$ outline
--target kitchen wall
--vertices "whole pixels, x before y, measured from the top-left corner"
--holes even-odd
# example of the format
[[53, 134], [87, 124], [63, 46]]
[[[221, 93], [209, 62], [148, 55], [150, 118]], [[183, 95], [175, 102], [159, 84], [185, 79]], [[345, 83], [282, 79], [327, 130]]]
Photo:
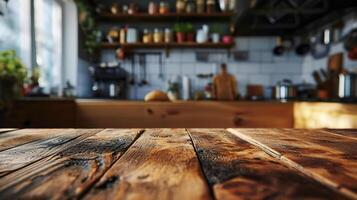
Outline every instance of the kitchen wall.
[[[302, 81], [302, 63], [303, 59], [295, 54], [294, 52], [290, 52], [278, 57], [272, 54], [272, 49], [274, 48], [276, 39], [275, 37], [240, 37], [236, 38], [236, 45], [233, 50], [248, 51], [248, 59], [244, 61], [235, 61], [232, 56], [229, 57], [226, 50], [171, 50], [169, 57], [164, 57], [164, 66], [163, 68], [164, 80], [159, 78], [160, 71], [158, 57], [152, 56], [147, 56], [147, 68], [149, 85], [144, 87], [130, 86], [130, 99], [143, 99], [146, 93], [154, 89], [166, 90], [167, 80], [172, 79], [179, 79], [185, 75], [191, 78], [192, 91], [203, 90], [205, 86], [211, 79], [200, 79], [196, 78], [196, 74], [217, 73], [219, 68], [219, 64], [223, 62], [227, 63], [229, 72], [233, 74], [237, 78], [239, 91], [240, 95], [245, 95], [247, 84], [261, 84], [266, 86], [273, 85], [278, 81], [286, 78], [291, 79], [294, 83], [298, 83]], [[203, 52], [210, 52], [209, 62], [201, 62], [196, 60], [196, 52]], [[112, 50], [107, 50], [102, 53], [102, 61], [110, 62], [115, 60], [114, 54]], [[127, 61], [121, 64], [129, 73], [131, 70], [131, 63]], [[139, 68], [136, 64], [136, 76], [138, 76]]]
[[[312, 74], [314, 70], [318, 70], [322, 68], [327, 70], [328, 56], [331, 55], [343, 52], [343, 60], [344, 66], [343, 66], [346, 70], [351, 71], [357, 72], [357, 60], [350, 60], [347, 55], [347, 53], [343, 46], [343, 42], [339, 42], [331, 45], [328, 55], [322, 58], [318, 59], [313, 58], [310, 54], [304, 57], [302, 65], [302, 79], [310, 83], [315, 83], [311, 74]], [[345, 20], [346, 27], [347, 26], [353, 24], [357, 24], [353, 17], [352, 19], [349, 19]]]

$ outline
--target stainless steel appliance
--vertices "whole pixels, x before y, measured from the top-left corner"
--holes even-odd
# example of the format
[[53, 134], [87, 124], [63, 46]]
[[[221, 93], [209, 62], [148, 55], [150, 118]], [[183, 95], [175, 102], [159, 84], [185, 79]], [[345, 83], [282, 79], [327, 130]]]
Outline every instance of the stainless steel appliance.
[[124, 69], [119, 66], [104, 67], [98, 66], [92, 66], [90, 71], [91, 71], [94, 83], [93, 83], [92, 87], [92, 91], [93, 97], [100, 98], [126, 99], [127, 97], [127, 78], [128, 74]]
[[284, 79], [286, 80], [279, 81], [275, 87], [275, 98], [278, 99], [283, 100], [292, 99], [296, 97], [296, 89], [295, 87], [290, 80]]
[[345, 74], [340, 74], [338, 80], [338, 96], [339, 98], [348, 99], [357, 99], [357, 74], [355, 73], [343, 73]]

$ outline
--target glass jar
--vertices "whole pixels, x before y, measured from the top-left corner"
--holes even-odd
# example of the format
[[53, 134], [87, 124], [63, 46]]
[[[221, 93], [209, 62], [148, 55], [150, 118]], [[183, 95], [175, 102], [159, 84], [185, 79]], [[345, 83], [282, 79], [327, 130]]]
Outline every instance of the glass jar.
[[147, 29], [144, 30], [143, 39], [143, 43], [152, 43], [153, 41], [153, 36], [151, 32]]
[[150, 2], [148, 8], [148, 12], [151, 16], [152, 15], [158, 14], [159, 8], [159, 6], [154, 2]]
[[216, 7], [215, 0], [207, 0], [207, 13], [214, 13], [216, 11]]
[[188, 13], [194, 13], [196, 9], [195, 6], [196, 8], [195, 2], [192, 0], [188, 0], [186, 3], [185, 12]]
[[204, 13], [205, 9], [205, 0], [197, 0], [196, 3], [197, 7], [196, 5], [196, 9], [197, 13]]
[[154, 32], [154, 36], [153, 40], [154, 38], [154, 43], [162, 43], [163, 41], [163, 32], [161, 30], [157, 29], [155, 29]]
[[176, 0], [176, 12], [179, 13], [184, 13], [185, 9], [186, 2], [183, 0]]
[[160, 2], [160, 6], [159, 13], [162, 14], [168, 14], [169, 12], [169, 4], [166, 2]]
[[120, 30], [119, 39], [120, 44], [124, 44], [126, 41], [126, 32], [125, 28], [121, 28]]
[[172, 29], [166, 28], [165, 31], [165, 40], [164, 38], [166, 44], [167, 43], [171, 43], [173, 40], [173, 34], [171, 30]]

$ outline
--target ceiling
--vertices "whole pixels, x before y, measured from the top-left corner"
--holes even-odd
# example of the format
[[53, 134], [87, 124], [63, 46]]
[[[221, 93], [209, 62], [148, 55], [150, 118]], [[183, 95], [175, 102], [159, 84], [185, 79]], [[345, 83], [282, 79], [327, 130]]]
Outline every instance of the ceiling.
[[357, 13], [357, 0], [238, 0], [238, 8], [237, 16], [235, 20], [236, 28], [236, 33], [239, 35], [292, 35], [298, 33], [305, 32], [317, 27], [322, 26], [329, 22], [340, 19], [348, 13], [354, 12]]

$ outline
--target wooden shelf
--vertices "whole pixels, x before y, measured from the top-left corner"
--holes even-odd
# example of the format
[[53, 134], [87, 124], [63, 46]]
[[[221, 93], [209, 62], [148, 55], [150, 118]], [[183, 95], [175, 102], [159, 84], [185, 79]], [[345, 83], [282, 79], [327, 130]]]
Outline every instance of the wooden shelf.
[[134, 22], [138, 23], [143, 22], [141, 23], [148, 22], [170, 22], [186, 20], [195, 21], [225, 21], [230, 22], [231, 18], [236, 14], [233, 12], [217, 12], [215, 13], [183, 13], [185, 14], [175, 13], [161, 14], [151, 15], [147, 13], [127, 14], [116, 14], [106, 13], [100, 14], [99, 19], [102, 21], [127, 22]]
[[154, 49], [163, 49], [184, 48], [193, 48], [191, 49], [200, 48], [212, 48], [229, 49], [233, 47], [234, 43], [229, 44], [223, 43], [200, 43], [187, 42], [183, 43], [146, 43], [148, 44], [142, 43], [134, 43], [122, 44], [122, 45], [118, 43], [102, 43], [101, 46], [102, 49], [113, 49], [121, 47], [127, 50], [140, 49], [149, 49], [147, 48]]

